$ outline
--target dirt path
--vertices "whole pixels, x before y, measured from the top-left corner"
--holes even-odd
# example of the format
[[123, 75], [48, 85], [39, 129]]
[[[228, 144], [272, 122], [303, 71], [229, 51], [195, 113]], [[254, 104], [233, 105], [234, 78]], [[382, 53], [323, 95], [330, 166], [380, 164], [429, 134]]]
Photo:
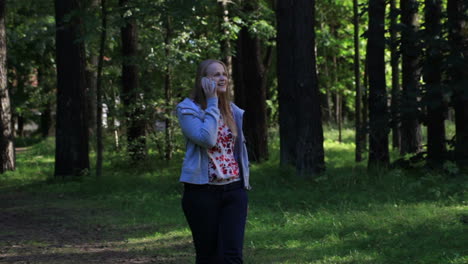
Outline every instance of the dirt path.
[[[19, 264], [34, 263], [54, 264], [63, 263], [168, 263], [187, 263], [189, 257], [172, 256], [168, 254], [158, 255], [156, 250], [141, 251], [127, 246], [123, 235], [129, 231], [121, 228], [96, 224], [88, 224], [94, 221], [83, 221], [104, 214], [111, 216], [117, 212], [106, 212], [102, 210], [91, 210], [60, 208], [50, 202], [64, 197], [36, 197], [39, 195], [21, 192], [0, 193], [0, 263], [15, 263]], [[182, 248], [190, 245], [181, 245]], [[140, 227], [149, 229], [153, 227]]]

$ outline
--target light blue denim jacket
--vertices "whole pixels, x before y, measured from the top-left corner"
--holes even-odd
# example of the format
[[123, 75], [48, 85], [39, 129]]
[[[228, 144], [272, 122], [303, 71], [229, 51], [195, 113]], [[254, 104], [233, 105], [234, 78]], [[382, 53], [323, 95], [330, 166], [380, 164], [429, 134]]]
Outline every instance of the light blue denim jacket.
[[[217, 127], [220, 114], [218, 107], [218, 98], [209, 98], [207, 101], [207, 108], [204, 110], [189, 98], [185, 98], [176, 108], [177, 116], [183, 133], [186, 139], [186, 151], [181, 173], [180, 181], [193, 184], [206, 184], [209, 182], [208, 173], [208, 156], [207, 149], [213, 147], [217, 141]], [[251, 188], [249, 182], [249, 164], [247, 151], [242, 127], [242, 123], [244, 111], [238, 107], [232, 102], [231, 107], [237, 127], [238, 133], [235, 144], [234, 153], [235, 158], [239, 165], [240, 171], [244, 181], [244, 188], [250, 190]]]

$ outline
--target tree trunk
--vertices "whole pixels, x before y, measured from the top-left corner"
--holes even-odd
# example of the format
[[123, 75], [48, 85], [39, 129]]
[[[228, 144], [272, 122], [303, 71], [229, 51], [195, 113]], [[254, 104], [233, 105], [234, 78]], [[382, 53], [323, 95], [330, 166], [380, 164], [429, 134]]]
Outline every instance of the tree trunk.
[[354, 34], [354, 67], [355, 89], [356, 93], [355, 100], [355, 132], [356, 130], [355, 139], [355, 146], [356, 144], [355, 153], [355, 161], [358, 162], [362, 161], [362, 154], [363, 150], [362, 145], [362, 123], [361, 119], [362, 113], [362, 93], [360, 77], [361, 72], [360, 69], [360, 55], [359, 22], [359, 7], [358, 0], [353, 0], [353, 12]]
[[325, 170], [323, 142], [323, 135], [319, 94], [316, 69], [316, 61], [314, 49], [315, 45], [315, 32], [314, 28], [315, 14], [315, 1], [304, 0], [300, 1], [278, 1], [277, 15], [278, 31], [277, 37], [278, 53], [278, 77], [280, 112], [280, 144], [281, 164], [295, 164], [298, 176], [313, 176]]
[[338, 130], [338, 142], [341, 143], [342, 143], [342, 114], [343, 116], [342, 109], [342, 98], [341, 91], [337, 91], [336, 96], [336, 119]]
[[17, 135], [20, 137], [24, 137], [24, 117], [22, 113], [19, 113], [17, 116]]
[[402, 42], [401, 46], [403, 63], [402, 67], [403, 83], [403, 91], [401, 113], [402, 126], [401, 129], [401, 154], [412, 153], [416, 153], [420, 151], [421, 147], [421, 130], [419, 118], [419, 112], [418, 99], [420, 96], [420, 89], [419, 85], [420, 73], [419, 59], [420, 55], [420, 45], [418, 44], [419, 38], [417, 35], [418, 25], [418, 4], [417, 0], [401, 0], [400, 4], [402, 13], [401, 18], [402, 22], [405, 27], [402, 33]]
[[102, 28], [100, 40], [100, 46], [98, 63], [97, 72], [96, 95], [96, 138], [97, 146], [96, 153], [97, 151], [96, 168], [96, 177], [100, 177], [102, 173], [103, 152], [104, 148], [103, 144], [102, 125], [102, 117], [103, 113], [102, 104], [102, 79], [103, 61], [105, 48], [105, 44], [107, 32], [107, 19], [106, 0], [101, 0], [101, 22]]
[[[335, 119], [338, 130], [338, 142], [342, 144], [342, 119], [341, 121], [342, 113], [342, 100], [341, 91], [337, 90], [335, 94]], [[333, 85], [337, 86], [338, 82], [338, 69], [337, 58], [335, 54], [332, 58], [334, 71], [333, 69]], [[333, 27], [332, 29], [332, 33], [336, 38], [336, 31]]]
[[[51, 107], [51, 104], [49, 99], [47, 99], [47, 101], [42, 105], [40, 122], [40, 126], [41, 136], [44, 138], [48, 137], [50, 133], [50, 129], [52, 124]], [[43, 61], [38, 69], [38, 83], [42, 90], [42, 93], [49, 97], [50, 89], [51, 89], [49, 85], [46, 83], [45, 71], [46, 73], [46, 65]]]
[[[243, 26], [238, 36], [237, 49], [237, 53], [233, 61], [234, 71], [235, 93], [235, 102], [246, 111], [244, 117], [244, 130], [250, 159], [255, 162], [259, 162], [268, 159], [268, 148], [266, 102], [266, 83], [267, 69], [264, 64], [262, 56], [261, 42], [259, 38], [250, 34], [247, 27]], [[253, 13], [258, 7], [258, 1], [243, 2], [243, 10], [247, 13]]]
[[172, 119], [170, 118], [172, 110], [172, 84], [171, 80], [172, 76], [172, 67], [169, 62], [169, 58], [171, 55], [169, 46], [171, 41], [172, 35], [172, 21], [171, 23], [172, 18], [167, 14], [166, 28], [165, 45], [166, 43], [165, 55], [168, 62], [166, 65], [166, 70], [164, 78], [166, 83], [164, 84], [165, 90], [166, 112], [167, 116], [165, 120], [165, 140], [166, 144], [165, 153], [165, 160], [172, 160], [173, 146], [173, 128]]
[[441, 23], [442, 5], [442, 0], [425, 0], [425, 7], [426, 38], [426, 53], [424, 67], [424, 78], [426, 85], [426, 95], [427, 119], [427, 132], [428, 138], [427, 142], [428, 162], [435, 164], [441, 164], [445, 159], [446, 149], [445, 140], [445, 127], [444, 123], [445, 119], [446, 108], [443, 101], [442, 86], [441, 80], [442, 78], [442, 50], [441, 41], [442, 37], [441, 33], [442, 29]]
[[448, 12], [449, 35], [450, 55], [451, 66], [449, 65], [450, 84], [454, 92], [453, 100], [454, 102], [456, 131], [455, 144], [455, 157], [459, 165], [463, 165], [468, 159], [468, 72], [468, 23], [466, 15], [468, 11], [468, 3], [463, 0], [448, 0], [447, 8]]
[[122, 68], [122, 99], [125, 109], [127, 129], [127, 135], [128, 151], [130, 156], [133, 161], [141, 160], [145, 158], [146, 154], [145, 125], [144, 111], [141, 104], [142, 104], [140, 96], [138, 76], [138, 68], [136, 60], [137, 52], [137, 41], [138, 37], [137, 32], [137, 25], [134, 17], [130, 16], [124, 16], [125, 11], [129, 9], [128, 5], [132, 0], [119, 0], [119, 5], [123, 10], [122, 16], [125, 22], [124, 26], [121, 29], [123, 63]]
[[390, 0], [390, 43], [391, 61], [392, 77], [391, 100], [391, 115], [392, 137], [392, 145], [394, 149], [401, 150], [401, 133], [400, 129], [401, 125], [400, 118], [400, 103], [401, 99], [400, 74], [399, 64], [398, 43], [397, 19], [398, 15], [398, 11], [396, 5], [396, 0]]
[[88, 121], [86, 100], [85, 53], [84, 43], [77, 40], [81, 39], [81, 27], [82, 23], [81, 18], [74, 13], [81, 8], [79, 0], [73, 0], [67, 1], [55, 0], [56, 23], [57, 27], [56, 34], [56, 54], [57, 76], [57, 111], [56, 134], [55, 177], [75, 176], [79, 176], [89, 170]]
[[[87, 85], [88, 115], [90, 135], [94, 135], [96, 131], [96, 126], [97, 122], [96, 118], [97, 114], [97, 97], [96, 99], [97, 74], [98, 62], [99, 58], [95, 52], [90, 51], [90, 53], [87, 70], [86, 69]], [[91, 12], [94, 13], [94, 9], [99, 9], [99, 0], [91, 0], [90, 5]]]
[[9, 93], [7, 85], [7, 67], [6, 63], [7, 55], [7, 44], [5, 23], [6, 15], [6, 0], [0, 0], [0, 130], [2, 134], [0, 141], [0, 173], [15, 169], [15, 156], [13, 140], [13, 131], [11, 119], [11, 107]]
[[368, 68], [373, 70], [369, 72], [369, 148], [369, 159], [368, 164], [369, 168], [374, 167], [387, 167], [389, 162], [388, 137], [388, 123], [387, 100], [385, 77], [385, 62], [384, 58], [385, 48], [384, 24], [385, 20], [385, 0], [370, 0], [369, 5], [369, 29], [368, 50], [369, 54]]
[[367, 150], [369, 129], [368, 127], [369, 125], [369, 103], [368, 105], [369, 99], [368, 101], [369, 95], [369, 72], [368, 63], [369, 59], [368, 44], [366, 47], [365, 63], [364, 67], [363, 88], [363, 94], [362, 101], [363, 105], [362, 110], [362, 130], [363, 128], [362, 135], [362, 146], [363, 150]]
[[[229, 76], [232, 76], [232, 67], [233, 67], [231, 51], [231, 44], [230, 40], [228, 36], [229, 32], [228, 33], [227, 25], [229, 22], [229, 11], [227, 5], [227, 1], [218, 1], [219, 5], [220, 14], [221, 20], [220, 31], [223, 37], [220, 42], [222, 58], [222, 61], [226, 64]], [[230, 86], [230, 90], [234, 92], [234, 83], [232, 80], [228, 85]]]

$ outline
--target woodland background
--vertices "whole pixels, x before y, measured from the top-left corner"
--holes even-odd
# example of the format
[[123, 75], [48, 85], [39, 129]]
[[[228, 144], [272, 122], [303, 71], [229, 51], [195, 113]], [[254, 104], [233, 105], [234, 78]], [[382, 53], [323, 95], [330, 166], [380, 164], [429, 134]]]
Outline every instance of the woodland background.
[[197, 64], [208, 57], [223, 60], [229, 67], [234, 102], [245, 110], [244, 127], [251, 163], [253, 187], [246, 238], [246, 263], [466, 263], [468, 259], [466, 228], [468, 209], [466, 204], [468, 145], [468, 2], [461, 0], [331, 0], [315, 1], [273, 0], [231, 1], [197, 0], [150, 1], [144, 0], [0, 0], [0, 129], [3, 133], [0, 143], [0, 263], [88, 263], [94, 261], [109, 263], [191, 263], [193, 255], [190, 235], [178, 204], [182, 187], [177, 182], [184, 149], [184, 143], [173, 109], [192, 89]]

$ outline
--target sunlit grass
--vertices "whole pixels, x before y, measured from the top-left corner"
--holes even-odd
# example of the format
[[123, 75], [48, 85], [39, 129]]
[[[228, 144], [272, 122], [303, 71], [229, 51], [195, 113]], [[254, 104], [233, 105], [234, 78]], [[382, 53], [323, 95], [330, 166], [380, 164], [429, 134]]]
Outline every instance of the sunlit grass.
[[[324, 174], [314, 178], [297, 178], [291, 170], [278, 167], [278, 139], [271, 141], [271, 159], [261, 164], [253, 164], [251, 168], [251, 182], [254, 189], [248, 193], [250, 201], [245, 244], [245, 263], [312, 263], [316, 264], [383, 263], [467, 263], [467, 247], [466, 224], [461, 220], [468, 215], [467, 192], [468, 184], [463, 175], [446, 175], [441, 172], [422, 169], [410, 171], [399, 169], [367, 173], [365, 161], [354, 163], [354, 135], [351, 129], [343, 129], [343, 142], [337, 142], [337, 130], [326, 130], [324, 143], [326, 156], [327, 170]], [[171, 163], [161, 160], [156, 151], [139, 164], [130, 164], [125, 153], [113, 151], [110, 147], [106, 150], [103, 176], [97, 180], [93, 172], [77, 181], [65, 181], [53, 178], [53, 141], [49, 138], [18, 155], [18, 170], [0, 175], [2, 193], [18, 190], [32, 194], [35, 199], [30, 201], [29, 210], [36, 210], [45, 204], [50, 207], [69, 211], [78, 222], [63, 223], [71, 227], [101, 233], [104, 241], [99, 242], [115, 252], [124, 252], [159, 263], [193, 263], [194, 253], [191, 236], [180, 206], [182, 187], [178, 182], [181, 160], [181, 151]], [[42, 248], [50, 254], [84, 254], [78, 243], [61, 248], [48, 245], [48, 241], [37, 239], [23, 242], [26, 247]], [[24, 210], [24, 206], [8, 210]], [[101, 250], [97, 245], [93, 250]]]

